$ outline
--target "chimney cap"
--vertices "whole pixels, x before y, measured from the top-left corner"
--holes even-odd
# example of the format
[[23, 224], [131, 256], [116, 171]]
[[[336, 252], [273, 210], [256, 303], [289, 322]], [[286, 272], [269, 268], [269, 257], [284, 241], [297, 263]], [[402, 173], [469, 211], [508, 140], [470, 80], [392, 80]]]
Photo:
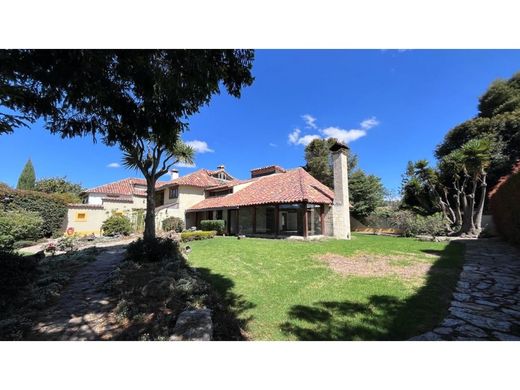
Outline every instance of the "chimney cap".
[[345, 144], [338, 141], [337, 141], [330, 147], [330, 151], [335, 152], [345, 150], [349, 150], [349, 147]]
[[216, 167], [218, 168], [216, 169], [220, 170], [224, 170], [225, 169], [225, 165], [222, 164]]
[[179, 170], [175, 168], [173, 168], [169, 170], [171, 171], [169, 172], [179, 172]]

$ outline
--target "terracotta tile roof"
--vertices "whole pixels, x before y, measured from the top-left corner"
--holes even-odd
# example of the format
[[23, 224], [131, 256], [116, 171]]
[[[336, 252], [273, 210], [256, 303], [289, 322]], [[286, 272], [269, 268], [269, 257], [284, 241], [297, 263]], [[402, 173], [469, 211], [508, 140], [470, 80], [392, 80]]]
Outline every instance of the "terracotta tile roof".
[[80, 204], [67, 204], [68, 208], [89, 209], [103, 209], [103, 205], [89, 204], [84, 204], [78, 203]]
[[331, 204], [333, 202], [334, 194], [332, 190], [313, 177], [302, 168], [298, 168], [284, 172], [260, 177], [252, 181], [250, 185], [234, 193], [225, 196], [208, 198], [191, 207], [188, 211], [194, 211], [221, 208], [230, 208], [242, 206], [269, 204], [296, 203], [302, 202]]
[[220, 171], [212, 171], [205, 169], [200, 169], [188, 175], [180, 177], [176, 179], [163, 183], [159, 188], [164, 188], [173, 185], [181, 185], [199, 187], [204, 188], [220, 186], [228, 182], [217, 178], [210, 176]]
[[[85, 193], [95, 193], [116, 195], [131, 196], [133, 195], [138, 196], [146, 196], [146, 189], [135, 188], [136, 185], [142, 186], [146, 186], [146, 180], [138, 178], [128, 178], [96, 187], [86, 190]], [[158, 181], [156, 184], [156, 188], [163, 185], [166, 182]]]

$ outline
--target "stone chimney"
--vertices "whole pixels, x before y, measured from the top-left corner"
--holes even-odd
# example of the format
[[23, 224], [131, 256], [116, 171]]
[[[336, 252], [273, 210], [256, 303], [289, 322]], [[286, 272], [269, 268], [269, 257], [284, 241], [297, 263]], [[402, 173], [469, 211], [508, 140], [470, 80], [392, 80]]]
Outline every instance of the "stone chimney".
[[334, 185], [334, 200], [332, 213], [333, 221], [333, 234], [335, 238], [348, 240], [351, 238], [350, 217], [349, 187], [348, 182], [348, 176], [347, 155], [348, 147], [342, 143], [336, 142], [330, 149], [332, 153]]
[[170, 173], [171, 177], [171, 180], [175, 180], [175, 179], [179, 178], [179, 173], [178, 169], [171, 169], [169, 173]]

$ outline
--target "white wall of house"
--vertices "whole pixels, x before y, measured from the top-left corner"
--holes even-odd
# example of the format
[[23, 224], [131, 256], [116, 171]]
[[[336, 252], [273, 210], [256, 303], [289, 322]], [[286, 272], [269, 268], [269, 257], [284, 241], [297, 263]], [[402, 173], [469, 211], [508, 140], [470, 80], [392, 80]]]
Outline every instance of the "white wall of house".
[[203, 200], [205, 198], [204, 193], [204, 189], [190, 186], [179, 186], [178, 194], [178, 198], [169, 198], [169, 187], [164, 189], [164, 205], [156, 209], [156, 226], [159, 231], [162, 227], [162, 221], [167, 218], [173, 216], [183, 219], [189, 228], [191, 221], [186, 221], [185, 213], [187, 209]]
[[104, 195], [102, 194], [94, 194], [90, 193], [92, 194], [88, 194], [88, 204], [95, 205], [102, 205], [103, 201], [102, 199]]

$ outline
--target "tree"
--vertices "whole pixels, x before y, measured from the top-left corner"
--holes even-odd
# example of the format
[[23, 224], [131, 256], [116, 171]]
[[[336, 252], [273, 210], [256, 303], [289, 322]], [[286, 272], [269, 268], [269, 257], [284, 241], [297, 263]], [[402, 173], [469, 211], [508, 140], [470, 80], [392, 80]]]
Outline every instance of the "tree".
[[[338, 141], [334, 138], [329, 138], [325, 139], [315, 139], [305, 147], [305, 154], [306, 166], [303, 168], [310, 173], [314, 177], [322, 183], [331, 188], [333, 187], [333, 168], [332, 157], [330, 151], [330, 147]], [[358, 157], [349, 150], [348, 149], [347, 154], [349, 176], [357, 166]]]
[[[371, 213], [384, 202], [385, 190], [379, 178], [373, 175], [368, 175], [357, 166], [358, 157], [349, 150], [348, 152], [349, 199], [353, 206], [352, 213], [356, 218], [363, 219]], [[316, 139], [307, 145], [305, 149], [306, 169], [310, 174], [322, 183], [333, 189], [333, 170], [332, 157], [330, 151], [330, 147], [338, 141], [332, 137], [327, 139]]]
[[513, 165], [520, 157], [520, 71], [508, 80], [496, 80], [479, 99], [479, 112], [477, 116], [456, 126], [447, 133], [442, 143], [437, 146], [435, 153], [438, 161], [447, 156], [452, 152], [459, 149], [470, 140], [477, 138], [485, 138], [492, 139], [498, 152], [492, 158], [488, 174], [489, 186], [493, 187], [501, 176], [507, 175]]
[[374, 175], [368, 175], [359, 168], [350, 175], [349, 182], [349, 188], [350, 200], [353, 206], [352, 213], [354, 217], [361, 219], [365, 218], [375, 211], [377, 207], [382, 206], [384, 201], [385, 190], [381, 182], [380, 178]]
[[30, 190], [34, 189], [36, 177], [34, 167], [30, 158], [25, 165], [19, 177], [17, 185], [17, 189], [26, 190]]
[[[413, 210], [417, 204], [431, 205], [430, 212], [424, 215], [431, 215], [438, 211], [442, 212], [448, 230], [466, 236], [477, 237], [480, 233], [487, 188], [487, 172], [493, 156], [496, 152], [496, 145], [488, 138], [477, 138], [469, 141], [442, 159], [436, 168], [429, 167], [427, 160], [421, 160], [408, 167], [407, 172], [408, 179], [403, 188], [403, 208], [409, 208]], [[427, 212], [427, 206], [422, 208]]]
[[35, 191], [42, 192], [49, 194], [53, 194], [59, 198], [63, 199], [67, 203], [78, 203], [82, 200], [80, 194], [84, 191], [83, 187], [79, 184], [73, 183], [67, 180], [66, 177], [53, 177], [49, 178], [46, 178], [36, 181], [34, 189]]
[[91, 136], [96, 140], [100, 138], [106, 145], [119, 145], [125, 155], [125, 160], [140, 170], [147, 181], [147, 209], [144, 238], [155, 238], [155, 184], [160, 175], [176, 161], [187, 157], [183, 154], [178, 158], [173, 154], [180, 150], [187, 152], [179, 144], [180, 134], [189, 129], [188, 119], [211, 101], [212, 96], [225, 88], [230, 95], [240, 98], [242, 87], [253, 84], [251, 71], [254, 54], [251, 50], [8, 50], [0, 52], [0, 103], [10, 109], [21, 114], [15, 120], [3, 117], [3, 132], [30, 123], [36, 118], [43, 117], [49, 130], [64, 137]]

